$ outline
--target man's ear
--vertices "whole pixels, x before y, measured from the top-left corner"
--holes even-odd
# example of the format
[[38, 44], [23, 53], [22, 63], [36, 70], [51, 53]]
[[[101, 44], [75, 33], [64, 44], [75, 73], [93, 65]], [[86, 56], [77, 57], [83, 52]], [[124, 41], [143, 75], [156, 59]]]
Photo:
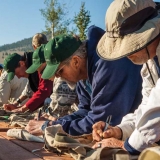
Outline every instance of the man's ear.
[[71, 60], [72, 65], [75, 69], [79, 68], [81, 62], [81, 58], [78, 56], [73, 56]]

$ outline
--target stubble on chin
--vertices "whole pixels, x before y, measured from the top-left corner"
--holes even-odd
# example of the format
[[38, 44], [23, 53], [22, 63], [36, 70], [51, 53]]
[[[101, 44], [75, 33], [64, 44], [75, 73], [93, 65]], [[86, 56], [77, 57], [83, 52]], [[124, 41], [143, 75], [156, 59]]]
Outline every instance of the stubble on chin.
[[148, 59], [146, 57], [142, 59], [137, 57], [135, 58], [131, 59], [133, 58], [127, 58], [131, 61], [133, 61], [131, 62], [137, 65], [142, 65], [148, 61]]

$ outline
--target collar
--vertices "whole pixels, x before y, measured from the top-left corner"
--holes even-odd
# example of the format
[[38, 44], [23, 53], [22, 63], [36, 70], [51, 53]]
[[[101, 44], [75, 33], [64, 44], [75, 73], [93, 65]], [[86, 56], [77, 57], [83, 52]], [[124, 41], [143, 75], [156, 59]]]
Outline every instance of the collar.
[[159, 43], [156, 50], [156, 54], [158, 58], [158, 61], [160, 67], [160, 43]]

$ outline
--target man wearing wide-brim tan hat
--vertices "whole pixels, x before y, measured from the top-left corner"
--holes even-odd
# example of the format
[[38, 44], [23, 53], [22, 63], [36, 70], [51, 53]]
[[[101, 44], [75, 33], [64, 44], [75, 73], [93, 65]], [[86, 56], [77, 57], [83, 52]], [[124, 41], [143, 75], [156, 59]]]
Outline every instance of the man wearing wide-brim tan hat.
[[100, 142], [102, 147], [106, 146], [109, 147], [121, 147], [126, 150], [131, 154], [140, 154], [145, 148], [153, 146], [159, 144], [160, 136], [160, 82], [159, 78], [160, 74], [160, 15], [157, 14], [156, 5], [152, 0], [114, 0], [108, 9], [106, 15], [106, 32], [99, 42], [97, 48], [99, 56], [104, 59], [109, 60], [115, 60], [127, 56], [133, 63], [138, 64], [144, 64], [141, 73], [143, 80], [143, 91], [142, 89], [143, 96], [142, 103], [134, 114], [131, 114], [124, 117], [120, 125], [113, 127], [109, 126], [107, 130], [103, 132], [105, 124], [104, 122], [100, 122], [96, 123], [93, 127], [93, 138], [98, 141], [100, 141], [102, 136], [106, 138], [94, 145], [98, 147]]

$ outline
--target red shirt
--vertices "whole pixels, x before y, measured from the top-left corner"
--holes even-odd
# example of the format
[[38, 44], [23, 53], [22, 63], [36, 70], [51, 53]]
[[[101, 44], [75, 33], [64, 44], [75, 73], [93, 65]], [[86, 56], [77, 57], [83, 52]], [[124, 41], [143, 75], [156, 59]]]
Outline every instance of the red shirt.
[[26, 103], [27, 104], [25, 104], [27, 108], [31, 111], [33, 111], [39, 108], [43, 105], [44, 101], [48, 96], [49, 98], [51, 94], [53, 89], [53, 82], [49, 80], [45, 80], [41, 78], [41, 75], [38, 71], [39, 80], [39, 84], [38, 89]]

